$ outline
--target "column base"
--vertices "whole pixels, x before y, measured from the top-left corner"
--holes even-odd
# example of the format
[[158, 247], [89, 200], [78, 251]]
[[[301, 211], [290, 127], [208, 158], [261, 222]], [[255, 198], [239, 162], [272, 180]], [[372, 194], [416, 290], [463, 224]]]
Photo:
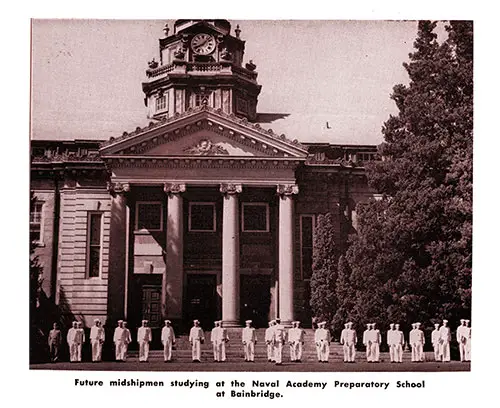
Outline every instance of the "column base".
[[226, 328], [238, 328], [243, 326], [238, 322], [240, 321], [234, 320], [223, 320], [222, 323], [223, 327]]

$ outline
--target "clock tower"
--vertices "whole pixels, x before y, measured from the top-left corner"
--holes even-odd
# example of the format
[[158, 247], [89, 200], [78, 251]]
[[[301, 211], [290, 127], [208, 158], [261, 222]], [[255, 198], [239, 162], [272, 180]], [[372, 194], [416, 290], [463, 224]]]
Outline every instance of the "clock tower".
[[177, 20], [174, 24], [172, 36], [167, 25], [164, 30], [166, 37], [159, 39], [159, 62], [154, 59], [148, 63], [146, 74], [147, 79], [142, 85], [149, 117], [157, 119], [174, 116], [187, 110], [205, 105], [252, 121], [256, 120], [257, 101], [261, 88], [257, 81], [256, 66], [251, 60], [243, 65], [245, 42], [240, 37], [241, 30], [237, 26], [232, 36], [231, 25], [227, 20]]

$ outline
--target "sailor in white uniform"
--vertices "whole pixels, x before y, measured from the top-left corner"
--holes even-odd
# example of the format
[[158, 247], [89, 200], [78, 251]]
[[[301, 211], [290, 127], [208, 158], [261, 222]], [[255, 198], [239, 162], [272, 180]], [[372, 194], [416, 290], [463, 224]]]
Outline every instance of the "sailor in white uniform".
[[466, 354], [465, 361], [471, 362], [471, 327], [469, 326], [470, 320], [465, 319], [466, 327], [466, 333], [467, 341], [466, 350]]
[[286, 334], [285, 327], [281, 323], [279, 318], [276, 319], [276, 324], [274, 327], [273, 336], [275, 348], [274, 350], [274, 354], [276, 365], [282, 365], [282, 357], [283, 347], [286, 341]]
[[351, 322], [347, 322], [344, 329], [342, 331], [341, 335], [340, 342], [343, 346], [344, 358], [344, 362], [351, 362], [351, 363], [355, 362], [355, 355], [356, 351], [355, 346], [357, 342], [357, 336], [356, 331], [352, 329], [353, 323]]
[[127, 326], [127, 322], [123, 320], [123, 328], [122, 339], [123, 337], [122, 344], [122, 348], [121, 361], [126, 361], [126, 360], [128, 356], [128, 349], [129, 345], [132, 341], [132, 338], [131, 333]]
[[465, 323], [465, 319], [460, 319], [460, 321], [461, 325], [457, 328], [456, 332], [456, 336], [457, 342], [459, 346], [460, 357], [460, 361], [462, 362], [466, 361], [466, 354], [468, 335], [468, 331]]
[[257, 341], [256, 333], [255, 328], [251, 326], [252, 324], [252, 320], [246, 320], [245, 323], [246, 326], [242, 329], [242, 342], [244, 351], [245, 361], [248, 362], [254, 362], [255, 345]]
[[92, 362], [98, 362], [102, 360], [102, 350], [103, 344], [105, 340], [105, 332], [99, 319], [95, 319], [94, 322], [95, 323], [92, 327], [90, 333], [90, 337], [92, 352]]
[[226, 362], [226, 346], [229, 341], [229, 338], [227, 330], [224, 326], [223, 321], [221, 320], [219, 321], [220, 331], [221, 342], [220, 351], [220, 358], [222, 362]]
[[395, 324], [391, 322], [390, 327], [390, 328], [387, 332], [387, 344], [389, 348], [389, 350], [390, 362], [393, 363], [397, 361], [396, 354], [396, 349], [398, 338], [397, 333], [395, 329]]
[[72, 327], [68, 330], [67, 337], [66, 337], [69, 349], [70, 357], [70, 362], [74, 362], [78, 361], [77, 358], [78, 353], [77, 349], [78, 345], [76, 341], [77, 325], [77, 321], [73, 321], [72, 323]]
[[293, 327], [289, 329], [288, 334], [288, 339], [290, 350], [290, 358], [292, 362], [301, 362], [303, 349], [304, 337], [305, 333], [300, 327], [300, 321], [293, 321], [292, 323]]
[[77, 327], [75, 336], [76, 350], [77, 352], [76, 361], [81, 362], [82, 360], [82, 348], [85, 341], [85, 334], [84, 330], [82, 326], [82, 322], [77, 322]]
[[372, 335], [370, 332], [372, 331], [372, 327], [371, 323], [367, 323], [366, 325], [367, 329], [363, 332], [363, 344], [366, 348], [365, 355], [366, 353], [366, 358], [367, 362], [371, 362], [373, 361], [372, 350]]
[[424, 332], [420, 329], [422, 323], [418, 322], [416, 324], [415, 334], [414, 332], [416, 351], [416, 356], [417, 362], [421, 362], [425, 361], [424, 347], [425, 341], [425, 336]]
[[192, 358], [193, 362], [201, 362], [201, 344], [203, 344], [205, 340], [204, 333], [200, 325], [199, 320], [194, 320], [193, 323], [194, 324], [190, 331], [189, 338], [190, 343], [192, 348]]
[[139, 362], [147, 362], [149, 355], [149, 347], [152, 340], [152, 332], [150, 327], [148, 327], [148, 320], [142, 320], [142, 326], [138, 328], [137, 335], [137, 341], [139, 345]]
[[441, 354], [440, 339], [440, 332], [439, 327], [440, 327], [439, 323], [435, 323], [434, 325], [435, 329], [432, 331], [431, 336], [431, 340], [433, 347], [434, 353], [434, 357], [435, 361], [441, 361], [442, 358], [440, 352]]
[[124, 331], [123, 326], [123, 320], [118, 320], [117, 325], [117, 326], [114, 331], [113, 341], [115, 345], [115, 357], [116, 361], [123, 361], [122, 357], [123, 355], [123, 335]]
[[272, 320], [268, 323], [269, 327], [266, 329], [265, 334], [265, 341], [267, 350], [267, 354], [268, 362], [275, 362], [274, 353], [275, 346], [274, 343], [274, 325], [277, 323], [273, 320]]
[[417, 362], [418, 360], [417, 353], [416, 338], [415, 333], [416, 335], [416, 323], [412, 323], [412, 329], [409, 333], [409, 343], [411, 347], [411, 361], [413, 362]]
[[164, 362], [168, 362], [172, 360], [172, 349], [175, 342], [175, 334], [170, 320], [165, 320], [165, 325], [162, 329], [161, 336], [161, 341], [163, 345], [164, 349]]
[[318, 360], [319, 362], [326, 363], [328, 362], [330, 350], [330, 343], [331, 339], [329, 330], [326, 329], [326, 320], [317, 324], [318, 327], [315, 332], [315, 343], [317, 352]]
[[372, 340], [372, 361], [375, 362], [379, 362], [380, 349], [381, 339], [381, 335], [380, 330], [376, 327], [376, 323], [372, 323], [372, 328], [371, 332]]
[[222, 327], [222, 321], [215, 321], [214, 324], [215, 325], [211, 332], [211, 340], [213, 348], [214, 357], [214, 361], [218, 362], [222, 362], [226, 360], [225, 346], [227, 341], [229, 341], [226, 329]]
[[443, 320], [443, 324], [440, 328], [440, 344], [442, 360], [444, 362], [449, 362], [450, 360], [450, 350], [451, 332], [450, 328], [447, 326], [448, 322], [447, 320]]
[[404, 334], [400, 329], [400, 325], [396, 323], [395, 326], [396, 335], [395, 333], [396, 341], [396, 346], [395, 350], [396, 354], [396, 362], [398, 363], [402, 363], [403, 350], [404, 344]]

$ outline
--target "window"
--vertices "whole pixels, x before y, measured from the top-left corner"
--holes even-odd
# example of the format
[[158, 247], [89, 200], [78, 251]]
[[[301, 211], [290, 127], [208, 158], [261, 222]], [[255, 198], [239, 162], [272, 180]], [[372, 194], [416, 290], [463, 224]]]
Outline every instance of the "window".
[[32, 206], [30, 214], [30, 240], [33, 242], [41, 243], [42, 239], [42, 216], [43, 202], [37, 200]]
[[269, 232], [269, 207], [267, 203], [242, 203], [242, 232]]
[[164, 94], [160, 95], [156, 98], [156, 111], [158, 112], [163, 111], [167, 109], [167, 96]]
[[88, 218], [88, 235], [87, 258], [87, 274], [88, 278], [100, 277], [101, 264], [102, 222], [102, 213], [89, 213]]
[[314, 215], [300, 215], [300, 240], [301, 262], [301, 269], [302, 279], [306, 280], [310, 279], [312, 274], [313, 252], [313, 248], [315, 221]]
[[213, 203], [200, 202], [196, 203], [192, 202], [189, 205], [189, 232], [216, 232], [216, 219], [215, 204]]
[[159, 231], [163, 231], [163, 206], [161, 202], [136, 202], [136, 223], [135, 228], [136, 230]]

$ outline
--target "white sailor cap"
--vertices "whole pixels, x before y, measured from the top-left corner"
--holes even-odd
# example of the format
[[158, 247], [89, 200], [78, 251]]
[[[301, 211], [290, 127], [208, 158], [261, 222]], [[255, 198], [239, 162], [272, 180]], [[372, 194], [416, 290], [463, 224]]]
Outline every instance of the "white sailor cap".
[[444, 323], [448, 323], [448, 320], [444, 319], [443, 322]]
[[167, 324], [168, 323], [169, 324], [172, 322], [170, 320], [167, 320], [163, 321]]
[[371, 327], [372, 324], [371, 323], [367, 323], [366, 325], [367, 327]]
[[400, 327], [400, 324], [399, 323], [395, 323], [395, 327]]
[[395, 324], [394, 323], [390, 323], [389, 325], [391, 328], [395, 326]]
[[439, 323], [435, 323], [434, 325], [435, 327], [439, 327]]
[[344, 326], [347, 328], [349, 325], [349, 323], [345, 323]]
[[123, 320], [122, 323], [124, 324], [128, 324], [126, 323], [128, 322]]
[[413, 323], [411, 324], [414, 329], [416, 327], [416, 323]]
[[194, 319], [193, 322], [194, 323], [200, 323], [198, 319]]
[[327, 323], [328, 322], [325, 321], [321, 322], [321, 325], [326, 325]]
[[463, 323], [465, 322], [465, 319], [460, 319], [460, 322]]
[[471, 321], [467, 319], [466, 320], [465, 318], [465, 322], [468, 323]]
[[420, 322], [416, 322], [415, 324], [417, 327], [421, 326], [421, 323]]
[[96, 323], [101, 321], [99, 320], [101, 319], [96, 318], [95, 320], [94, 318], [94, 322], [96, 322]]
[[251, 324], [252, 322], [252, 320], [246, 320], [245, 323], [247, 324]]
[[371, 323], [372, 326], [375, 326], [377, 324], [375, 323]]
[[148, 323], [148, 320], [147, 319], [143, 319], [142, 322], [143, 323]]

